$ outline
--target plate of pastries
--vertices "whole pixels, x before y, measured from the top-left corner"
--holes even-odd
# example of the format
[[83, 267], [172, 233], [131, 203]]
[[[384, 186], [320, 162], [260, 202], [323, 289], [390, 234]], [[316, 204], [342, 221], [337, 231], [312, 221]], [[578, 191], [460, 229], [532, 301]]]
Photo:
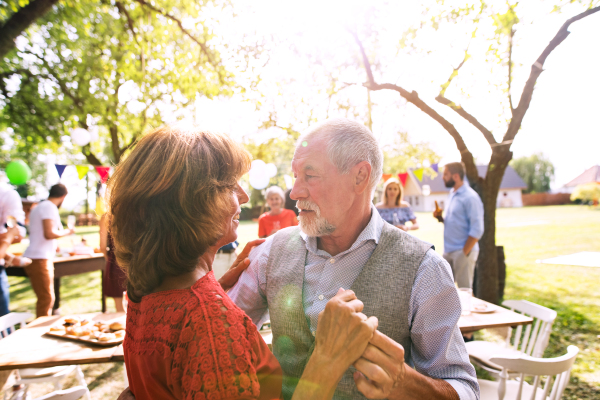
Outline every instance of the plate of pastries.
[[123, 319], [107, 321], [93, 321], [77, 316], [70, 316], [61, 319], [59, 323], [50, 327], [47, 335], [104, 346], [114, 346], [122, 343], [125, 336], [125, 323]]

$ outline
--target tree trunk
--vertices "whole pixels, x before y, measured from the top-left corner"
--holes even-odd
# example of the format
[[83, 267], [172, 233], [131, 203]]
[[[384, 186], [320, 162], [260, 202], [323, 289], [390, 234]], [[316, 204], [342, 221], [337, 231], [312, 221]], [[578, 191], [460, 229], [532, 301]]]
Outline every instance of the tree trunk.
[[8, 19], [4, 25], [0, 27], [0, 58], [4, 58], [9, 51], [15, 47], [15, 39], [33, 23], [39, 18], [46, 14], [58, 0], [31, 0], [28, 5], [20, 9]]
[[499, 287], [497, 253], [495, 238], [496, 229], [495, 220], [497, 204], [497, 198], [502, 180], [507, 166], [512, 157], [512, 152], [496, 147], [493, 151], [484, 182], [479, 193], [482, 199], [484, 210], [484, 233], [482, 237], [479, 241], [480, 251], [478, 258], [478, 268], [476, 290], [475, 296], [492, 303], [498, 304], [499, 300]]

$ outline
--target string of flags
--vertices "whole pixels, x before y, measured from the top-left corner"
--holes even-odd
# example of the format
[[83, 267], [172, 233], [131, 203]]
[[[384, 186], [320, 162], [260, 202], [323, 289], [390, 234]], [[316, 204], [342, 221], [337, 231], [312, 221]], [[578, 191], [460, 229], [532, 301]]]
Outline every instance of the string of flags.
[[[109, 177], [110, 167], [106, 166], [95, 166], [94, 168], [100, 177], [101, 183], [106, 183]], [[75, 165], [78, 175], [79, 179], [85, 177], [90, 170], [90, 165]], [[60, 179], [61, 178], [65, 170], [68, 165], [59, 164], [55, 164], [56, 169]]]
[[[412, 172], [416, 178], [420, 181], [422, 181], [425, 168], [421, 167], [422, 168], [413, 169]], [[402, 185], [402, 186], [406, 186], [406, 183], [408, 179], [409, 174], [407, 171], [402, 173], [398, 173], [397, 175]], [[439, 167], [438, 163], [434, 163], [436, 164], [431, 164], [430, 168], [439, 174]], [[394, 174], [383, 174], [382, 177], [384, 181], [386, 181], [391, 178]]]

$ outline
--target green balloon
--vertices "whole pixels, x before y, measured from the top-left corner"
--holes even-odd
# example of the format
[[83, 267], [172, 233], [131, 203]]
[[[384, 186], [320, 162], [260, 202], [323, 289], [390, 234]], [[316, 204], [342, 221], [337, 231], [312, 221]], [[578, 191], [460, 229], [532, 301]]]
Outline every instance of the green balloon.
[[30, 180], [32, 176], [32, 172], [28, 165], [24, 161], [20, 160], [16, 160], [9, 163], [6, 168], [5, 172], [11, 184], [16, 185], [22, 185], [26, 183]]

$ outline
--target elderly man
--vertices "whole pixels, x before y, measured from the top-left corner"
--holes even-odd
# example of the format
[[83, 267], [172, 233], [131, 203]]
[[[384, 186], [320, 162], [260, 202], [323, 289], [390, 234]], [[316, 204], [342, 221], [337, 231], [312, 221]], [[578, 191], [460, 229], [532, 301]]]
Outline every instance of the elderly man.
[[291, 195], [300, 211], [300, 227], [289, 227], [278, 232], [251, 253], [251, 263], [229, 295], [259, 326], [270, 316], [273, 333], [273, 350], [285, 374], [283, 393], [286, 399], [290, 398], [314, 347], [314, 339], [320, 313], [340, 287], [352, 289], [364, 304], [364, 314], [378, 317], [378, 329], [365, 353], [344, 375], [337, 388], [333, 399], [390, 398], [415, 399], [478, 399], [479, 388], [462, 339], [456, 324], [460, 316], [460, 305], [448, 264], [427, 244], [384, 222], [372, 205], [372, 193], [382, 174], [382, 153], [372, 133], [361, 124], [344, 119], [332, 119], [313, 128], [299, 139], [292, 164], [296, 179]]

